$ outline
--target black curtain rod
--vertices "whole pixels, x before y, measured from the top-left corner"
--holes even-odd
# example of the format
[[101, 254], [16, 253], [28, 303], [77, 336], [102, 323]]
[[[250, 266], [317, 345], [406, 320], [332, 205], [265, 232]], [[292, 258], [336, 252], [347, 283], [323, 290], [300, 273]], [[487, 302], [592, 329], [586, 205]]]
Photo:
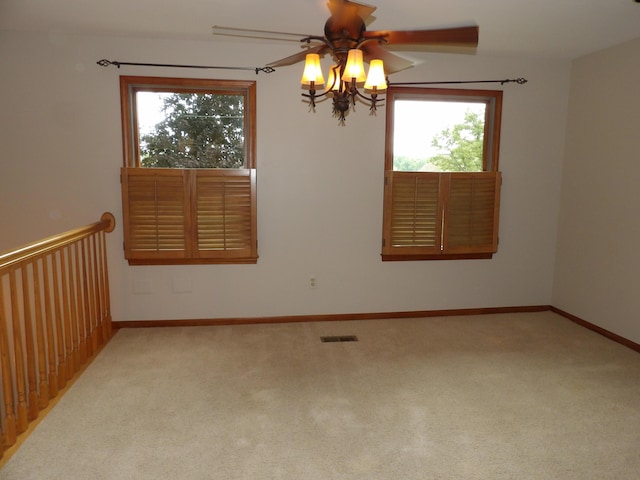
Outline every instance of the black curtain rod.
[[139, 66], [162, 67], [182, 68], [201, 69], [212, 69], [235, 70], [254, 71], [257, 75], [259, 72], [270, 73], [275, 72], [275, 69], [269, 66], [261, 67], [238, 67], [216, 66], [189, 65], [171, 64], [142, 63], [138, 62], [129, 62], [111, 61], [106, 59], [102, 59], [96, 62], [100, 66], [106, 67], [113, 65], [119, 68], [122, 66]]
[[515, 79], [489, 80], [461, 81], [440, 81], [418, 82], [397, 82], [399, 83], [391, 82], [388, 83], [389, 86], [400, 86], [423, 85], [429, 85], [452, 84], [461, 84], [484, 83], [498, 83], [502, 84], [511, 83], [524, 84], [528, 82], [526, 78], [519, 78]]
[[[96, 62], [99, 66], [107, 67], [112, 65], [118, 68], [122, 66], [138, 66], [161, 67], [181, 68], [202, 69], [211, 69], [234, 70], [253, 71], [257, 74], [261, 72], [267, 73], [271, 73], [276, 70], [272, 67], [268, 66], [262, 67], [239, 67], [217, 66], [188, 65], [174, 64], [143, 63], [139, 62], [129, 62], [111, 61], [106, 59], [102, 59]], [[491, 83], [499, 83], [503, 85], [507, 83], [512, 83], [523, 84], [528, 82], [525, 78], [517, 78], [515, 79], [489, 80], [461, 81], [440, 81], [418, 82], [388, 82], [389, 86], [433, 85], [456, 84]]]

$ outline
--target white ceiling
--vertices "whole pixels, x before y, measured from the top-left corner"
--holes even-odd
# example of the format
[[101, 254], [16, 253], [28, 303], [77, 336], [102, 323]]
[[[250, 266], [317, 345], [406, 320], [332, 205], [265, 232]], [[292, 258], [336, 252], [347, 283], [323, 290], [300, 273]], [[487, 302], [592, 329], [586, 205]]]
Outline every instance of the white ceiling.
[[[576, 58], [640, 36], [640, 4], [632, 0], [368, 0], [378, 8], [368, 30], [394, 29], [401, 30], [473, 25], [480, 25], [479, 55], [511, 55], [560, 59]], [[321, 35], [324, 23], [329, 15], [324, 0], [229, 0], [225, 1], [201, 0], [0, 0], [0, 29], [13, 30], [70, 32], [112, 35], [198, 39], [214, 42], [229, 40], [211, 35], [211, 26], [217, 25]]]

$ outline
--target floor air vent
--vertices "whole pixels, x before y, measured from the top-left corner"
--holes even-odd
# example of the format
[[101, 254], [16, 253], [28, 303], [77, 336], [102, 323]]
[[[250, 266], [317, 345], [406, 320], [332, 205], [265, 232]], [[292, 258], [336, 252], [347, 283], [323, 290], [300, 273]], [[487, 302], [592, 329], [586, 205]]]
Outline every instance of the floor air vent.
[[354, 335], [348, 335], [346, 336], [324, 336], [320, 337], [322, 342], [324, 343], [333, 342], [357, 342], [358, 338]]

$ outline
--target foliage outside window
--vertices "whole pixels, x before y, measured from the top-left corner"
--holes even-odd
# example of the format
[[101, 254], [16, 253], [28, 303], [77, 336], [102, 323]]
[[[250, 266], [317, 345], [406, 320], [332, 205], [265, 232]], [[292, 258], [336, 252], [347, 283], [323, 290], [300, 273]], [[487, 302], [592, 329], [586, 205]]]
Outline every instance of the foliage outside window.
[[489, 258], [497, 251], [499, 206], [501, 175], [498, 169], [498, 158], [502, 91], [407, 88], [394, 87], [388, 91], [382, 260], [418, 260], [476, 258]]
[[131, 264], [242, 263], [255, 263], [257, 259], [256, 216], [255, 125], [256, 83], [242, 81], [122, 76], [120, 83], [123, 132], [124, 164], [121, 172], [125, 242], [125, 256]]

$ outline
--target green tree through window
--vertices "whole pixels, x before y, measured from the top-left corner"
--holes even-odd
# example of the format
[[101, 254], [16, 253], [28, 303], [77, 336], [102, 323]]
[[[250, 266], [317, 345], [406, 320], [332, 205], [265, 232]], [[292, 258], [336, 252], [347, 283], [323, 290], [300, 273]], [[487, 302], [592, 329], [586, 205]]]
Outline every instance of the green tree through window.
[[443, 152], [429, 159], [430, 163], [442, 171], [457, 172], [471, 172], [483, 170], [483, 155], [484, 119], [478, 114], [467, 110], [463, 123], [455, 125], [442, 131], [432, 139], [432, 146]]
[[242, 168], [245, 162], [244, 125], [245, 106], [244, 96], [208, 93], [166, 93], [140, 92], [146, 94], [156, 95], [162, 98], [162, 107], [163, 119], [155, 124], [153, 132], [141, 134], [140, 149], [140, 162], [142, 167], [153, 168]]

